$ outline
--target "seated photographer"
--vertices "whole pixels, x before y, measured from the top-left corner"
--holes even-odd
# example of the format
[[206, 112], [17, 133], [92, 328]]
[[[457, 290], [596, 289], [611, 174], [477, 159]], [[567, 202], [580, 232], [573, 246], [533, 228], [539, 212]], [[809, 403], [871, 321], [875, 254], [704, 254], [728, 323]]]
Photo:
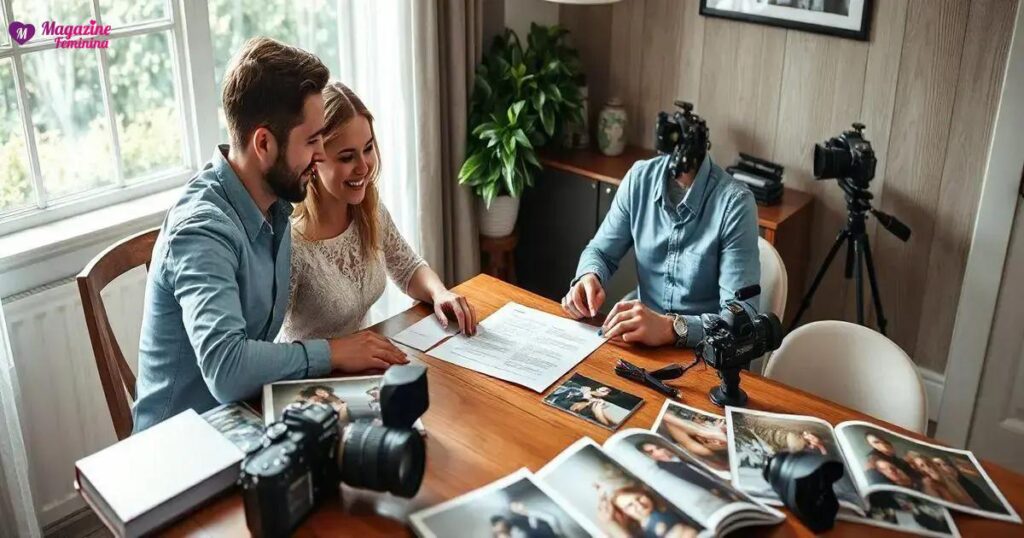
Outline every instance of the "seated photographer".
[[[596, 316], [605, 299], [604, 285], [611, 278], [629, 247], [635, 247], [638, 279], [637, 300], [623, 300], [612, 308], [602, 328], [605, 336], [620, 341], [654, 346], [671, 345], [694, 347], [704, 338], [700, 314], [717, 313], [738, 289], [760, 282], [757, 213], [753, 194], [713, 162], [708, 152], [707, 132], [701, 120], [686, 108], [675, 116], [684, 134], [674, 148], [658, 147], [664, 155], [636, 163], [628, 171], [599, 230], [581, 254], [576, 275], [562, 303], [563, 310], [574, 319]], [[677, 161], [679, 174], [669, 172]], [[659, 132], [664, 131], [664, 118], [659, 120]], [[759, 308], [755, 297], [750, 305]]]

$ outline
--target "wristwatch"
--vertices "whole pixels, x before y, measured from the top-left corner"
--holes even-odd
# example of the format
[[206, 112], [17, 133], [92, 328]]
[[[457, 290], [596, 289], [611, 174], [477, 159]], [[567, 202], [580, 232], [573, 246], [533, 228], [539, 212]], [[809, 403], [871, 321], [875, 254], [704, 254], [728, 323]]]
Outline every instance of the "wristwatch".
[[685, 347], [687, 339], [688, 328], [684, 318], [677, 314], [671, 314], [673, 321], [672, 325], [676, 338], [675, 343], [676, 347]]

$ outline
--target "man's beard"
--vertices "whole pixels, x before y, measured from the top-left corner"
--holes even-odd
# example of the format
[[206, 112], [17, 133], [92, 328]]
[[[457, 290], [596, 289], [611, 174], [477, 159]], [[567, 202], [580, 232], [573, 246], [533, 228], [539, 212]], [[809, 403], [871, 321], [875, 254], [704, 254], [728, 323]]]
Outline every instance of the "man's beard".
[[307, 182], [303, 181], [302, 176], [312, 168], [313, 164], [298, 174], [296, 174], [290, 170], [285, 159], [285, 152], [283, 147], [273, 165], [266, 173], [266, 180], [274, 193], [280, 198], [292, 203], [298, 203], [303, 201], [306, 195], [307, 187]]

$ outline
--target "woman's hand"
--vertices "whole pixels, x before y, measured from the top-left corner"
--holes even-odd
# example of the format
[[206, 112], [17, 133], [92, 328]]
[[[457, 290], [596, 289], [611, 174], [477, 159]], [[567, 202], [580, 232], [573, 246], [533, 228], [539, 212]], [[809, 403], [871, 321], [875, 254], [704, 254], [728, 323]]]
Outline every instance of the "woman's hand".
[[448, 314], [454, 315], [458, 322], [460, 331], [469, 336], [476, 335], [477, 315], [475, 310], [465, 297], [444, 289], [434, 294], [431, 301], [434, 307], [435, 314], [443, 327], [448, 328]]
[[368, 370], [384, 370], [395, 364], [407, 364], [409, 361], [405, 354], [387, 339], [378, 334], [367, 330], [363, 330], [341, 338], [333, 339], [328, 341], [331, 357], [331, 365], [333, 369], [348, 373], [362, 372]]
[[669, 316], [658, 314], [637, 300], [618, 302], [608, 315], [602, 328], [605, 337], [629, 343], [639, 343], [651, 346], [660, 346], [675, 343], [675, 332], [673, 328], [673, 319]]

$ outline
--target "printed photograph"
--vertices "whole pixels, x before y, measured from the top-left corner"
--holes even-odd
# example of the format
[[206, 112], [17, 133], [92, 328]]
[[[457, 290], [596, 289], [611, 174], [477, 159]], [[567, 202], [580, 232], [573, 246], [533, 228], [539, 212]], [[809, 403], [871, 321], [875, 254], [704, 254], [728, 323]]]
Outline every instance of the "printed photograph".
[[702, 15], [719, 17], [805, 31], [863, 40], [868, 40], [871, 11], [870, 0], [700, 0], [700, 11]]
[[380, 417], [379, 388], [383, 375], [372, 376], [284, 381], [264, 386], [263, 403], [265, 424], [269, 424], [280, 418], [285, 407], [290, 404], [307, 402], [327, 404], [335, 408], [339, 415], [340, 421], [345, 422], [361, 420], [373, 420]]
[[861, 466], [855, 470], [867, 488], [881, 488], [924, 496], [944, 505], [969, 512], [1014, 521], [1021, 520], [991, 481], [971, 453], [921, 442], [864, 422], [844, 423], [837, 431], [847, 449], [851, 464]]
[[772, 512], [732, 486], [728, 481], [715, 475], [701, 466], [666, 439], [654, 433], [632, 430], [624, 432], [623, 436], [608, 442], [606, 450], [615, 460], [644, 477], [646, 482], [663, 493], [677, 505], [683, 508], [686, 514], [707, 528], [717, 528], [725, 517], [739, 510], [760, 509]]
[[247, 454], [259, 447], [265, 430], [265, 425], [262, 419], [254, 410], [244, 403], [233, 403], [222, 405], [203, 413], [202, 417], [211, 425], [242, 451]]
[[651, 429], [672, 442], [686, 453], [717, 475], [727, 479], [730, 478], [726, 421], [724, 417], [699, 410], [667, 399], [659, 416]]
[[414, 514], [410, 518], [414, 528], [419, 535], [426, 538], [444, 538], [454, 536], [463, 536], [470, 538], [582, 538], [590, 535], [540, 486], [525, 468], [494, 483], [442, 504]]
[[642, 398], [579, 374], [575, 374], [544, 397], [544, 402], [573, 415], [611, 430], [615, 430], [643, 404]]
[[583, 518], [595, 525], [603, 535], [621, 537], [658, 537], [687, 538], [696, 536], [706, 527], [677, 509], [664, 498], [603, 452], [589, 439], [582, 439], [538, 472], [538, 478]]
[[932, 502], [901, 493], [889, 492], [878, 492], [869, 496], [870, 505], [866, 515], [862, 516], [842, 510], [837, 517], [843, 520], [897, 530], [922, 536], [943, 537], [960, 536], [948, 509]]
[[[809, 417], [772, 414], [734, 408], [728, 408], [730, 461], [734, 485], [755, 496], [777, 504], [779, 500], [777, 495], [761, 473], [770, 457], [780, 452], [812, 452], [846, 465], [829, 423]], [[863, 503], [847, 471], [842, 478], [834, 483], [834, 490], [841, 504], [855, 510], [863, 510]]]

